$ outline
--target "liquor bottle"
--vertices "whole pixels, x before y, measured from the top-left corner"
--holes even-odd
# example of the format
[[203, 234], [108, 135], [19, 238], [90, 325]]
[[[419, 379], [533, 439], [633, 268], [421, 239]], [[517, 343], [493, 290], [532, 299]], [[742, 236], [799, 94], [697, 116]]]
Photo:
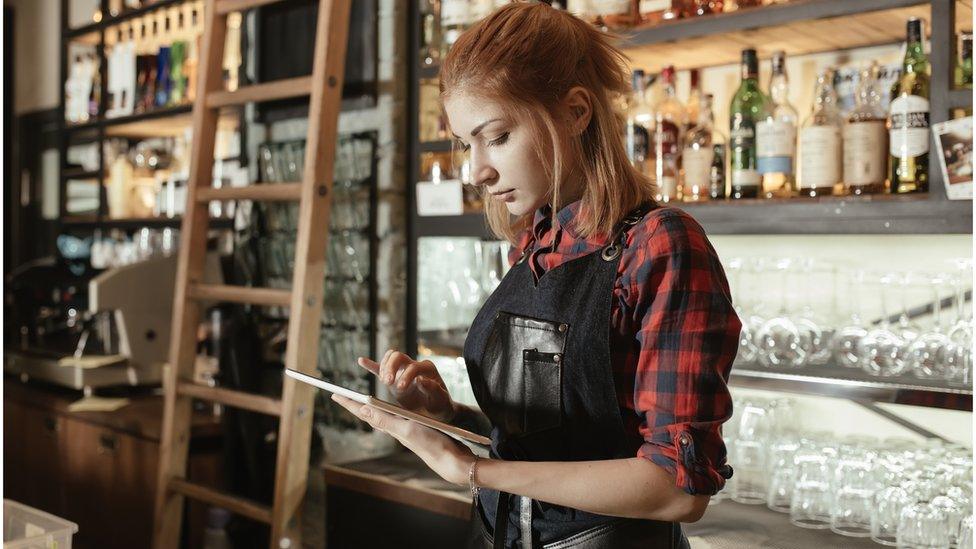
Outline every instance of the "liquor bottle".
[[730, 105], [730, 127], [729, 146], [731, 178], [731, 199], [758, 198], [761, 179], [758, 171], [756, 151], [756, 123], [763, 111], [765, 100], [758, 83], [758, 61], [755, 49], [744, 49], [742, 53], [741, 71], [742, 79]]
[[629, 159], [636, 169], [648, 177], [653, 179], [654, 173], [652, 158], [650, 151], [650, 140], [654, 127], [654, 114], [651, 106], [645, 95], [645, 83], [644, 70], [635, 70], [632, 74], [632, 88], [633, 92], [628, 111], [626, 130], [626, 146]]
[[686, 134], [682, 153], [682, 172], [683, 176], [682, 191], [684, 201], [700, 201], [725, 197], [725, 170], [724, 166], [726, 141], [723, 135], [715, 129], [712, 110], [712, 94], [704, 94], [697, 122]]
[[843, 179], [847, 193], [855, 195], [882, 193], [885, 189], [887, 145], [886, 115], [880, 105], [881, 95], [878, 85], [878, 79], [880, 68], [874, 61], [870, 66], [860, 72], [855, 99], [855, 106], [843, 128]]
[[673, 20], [679, 17], [679, 9], [675, 4], [679, 3], [678, 1], [668, 0], [641, 0], [638, 2], [639, 22], [645, 25], [651, 25], [659, 23], [665, 20]]
[[837, 98], [833, 83], [835, 73], [833, 69], [826, 69], [820, 73], [817, 79], [814, 103], [810, 113], [799, 132], [798, 169], [798, 188], [801, 196], [810, 197], [827, 196], [833, 194], [834, 186], [842, 181], [842, 156], [841, 117], [837, 107]]
[[686, 109], [676, 97], [674, 81], [674, 66], [668, 66], [660, 73], [665, 97], [654, 107], [655, 127], [653, 144], [654, 148], [655, 179], [657, 183], [657, 201], [665, 203], [682, 198], [678, 184], [680, 149], [681, 138], [686, 116]]
[[972, 31], [963, 31], [961, 38], [961, 54], [955, 70], [955, 85], [961, 88], [972, 89], [973, 80], [972, 79]]
[[686, 114], [687, 121], [685, 129], [686, 131], [698, 123], [701, 106], [702, 96], [700, 84], [700, 71], [697, 69], [690, 69], [690, 85], [689, 98], [686, 105], [687, 115]]
[[757, 167], [762, 180], [763, 195], [767, 198], [787, 198], [795, 195], [794, 164], [796, 139], [797, 111], [789, 102], [789, 94], [788, 79], [785, 64], [785, 52], [779, 50], [773, 54], [769, 96], [763, 119], [756, 124]]
[[928, 186], [929, 149], [930, 145], [929, 128], [929, 84], [928, 65], [922, 42], [922, 25], [920, 19], [912, 18], [907, 22], [907, 45], [900, 78], [892, 88], [889, 110], [889, 179], [891, 193], [927, 192]]
[[440, 57], [445, 58], [450, 48], [460, 35], [468, 24], [470, 20], [470, 6], [468, 0], [441, 0], [441, 21], [442, 39]]
[[631, 0], [589, 0], [589, 10], [591, 17], [591, 22], [597, 26], [612, 29], [621, 29], [633, 26], [636, 20], [635, 6]]

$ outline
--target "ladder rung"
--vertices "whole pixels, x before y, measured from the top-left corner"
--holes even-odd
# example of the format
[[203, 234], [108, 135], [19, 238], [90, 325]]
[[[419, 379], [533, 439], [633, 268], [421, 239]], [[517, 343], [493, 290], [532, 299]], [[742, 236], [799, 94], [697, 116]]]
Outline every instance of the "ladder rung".
[[216, 13], [221, 14], [225, 14], [238, 11], [242, 11], [270, 4], [281, 2], [283, 0], [222, 0], [217, 2], [216, 7]]
[[264, 523], [271, 524], [272, 514], [269, 507], [238, 496], [232, 495], [178, 478], [170, 478], [169, 483], [170, 490], [190, 498], [223, 508], [238, 514]]
[[301, 183], [274, 183], [270, 184], [258, 184], [241, 187], [224, 187], [220, 188], [204, 187], [197, 190], [196, 199], [201, 202], [208, 202], [212, 200], [244, 200], [267, 201], [298, 201], [301, 197]]
[[178, 386], [177, 394], [182, 394], [208, 401], [220, 403], [231, 407], [248, 410], [273, 416], [281, 417], [282, 405], [281, 400], [261, 395], [253, 394], [241, 391], [215, 387], [209, 387], [190, 382], [180, 382]]
[[305, 76], [279, 80], [246, 86], [233, 91], [216, 91], [209, 94], [206, 99], [207, 107], [218, 108], [236, 105], [240, 105], [251, 102], [261, 102], [309, 95], [311, 91], [311, 76]]
[[289, 306], [291, 302], [291, 292], [287, 290], [224, 285], [195, 284], [189, 287], [189, 296], [195, 299], [222, 302], [230, 302], [271, 306]]

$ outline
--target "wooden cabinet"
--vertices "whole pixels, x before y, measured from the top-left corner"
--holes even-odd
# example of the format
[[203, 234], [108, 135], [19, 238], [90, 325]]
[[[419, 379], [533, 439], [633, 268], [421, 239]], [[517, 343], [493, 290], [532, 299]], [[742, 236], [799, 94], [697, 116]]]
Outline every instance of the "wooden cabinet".
[[[162, 398], [157, 396], [134, 398], [131, 404], [115, 412], [80, 413], [67, 411], [67, 403], [77, 399], [77, 395], [58, 394], [52, 389], [39, 389], [8, 379], [4, 389], [4, 461], [5, 497], [49, 512], [77, 523], [79, 528], [72, 545], [81, 549], [131, 549], [151, 546], [154, 502], [157, 478]], [[188, 467], [189, 477], [203, 484], [218, 486], [220, 469], [219, 421], [205, 416], [196, 420]], [[194, 502], [187, 506], [187, 518], [184, 522], [190, 547], [201, 547], [207, 506]]]

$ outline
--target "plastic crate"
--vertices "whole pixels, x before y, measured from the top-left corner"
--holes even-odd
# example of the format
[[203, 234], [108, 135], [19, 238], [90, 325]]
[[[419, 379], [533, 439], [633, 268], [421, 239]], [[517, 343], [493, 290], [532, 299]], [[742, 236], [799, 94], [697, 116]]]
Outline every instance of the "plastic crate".
[[73, 535], [78, 531], [78, 525], [53, 515], [7, 499], [3, 499], [3, 549], [70, 549]]

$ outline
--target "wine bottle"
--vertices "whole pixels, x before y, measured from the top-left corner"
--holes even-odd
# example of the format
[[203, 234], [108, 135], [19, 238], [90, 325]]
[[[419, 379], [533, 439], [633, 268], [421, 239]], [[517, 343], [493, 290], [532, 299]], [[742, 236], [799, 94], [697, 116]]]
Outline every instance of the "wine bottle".
[[759, 197], [760, 177], [757, 166], [756, 133], [756, 122], [763, 112], [765, 100], [758, 83], [758, 61], [755, 49], [742, 50], [742, 60], [741, 64], [742, 78], [740, 85], [733, 97], [730, 108], [730, 128], [731, 198], [736, 199]]
[[922, 21], [912, 17], [907, 24], [907, 45], [900, 78], [893, 86], [891, 95], [892, 100], [889, 107], [889, 179], [891, 193], [927, 192], [928, 186], [929, 150], [930, 146], [929, 125], [929, 85], [928, 64], [922, 41]]
[[817, 79], [814, 103], [810, 113], [799, 132], [798, 166], [799, 170], [798, 185], [800, 196], [812, 197], [828, 196], [834, 194], [834, 186], [842, 181], [842, 152], [841, 119], [837, 106], [837, 98], [833, 83], [835, 73], [833, 69], [828, 69], [821, 72]]
[[674, 80], [675, 74], [673, 66], [668, 66], [660, 73], [665, 97], [654, 107], [655, 127], [653, 144], [654, 148], [655, 178], [658, 188], [657, 200], [664, 203], [681, 199], [681, 194], [678, 184], [681, 132], [684, 127], [686, 114], [685, 108], [676, 97]]
[[650, 152], [650, 141], [654, 126], [654, 114], [645, 92], [645, 76], [644, 71], [639, 69], [632, 72], [632, 94], [628, 111], [626, 131], [626, 145], [629, 158], [634, 167], [643, 174], [650, 178], [654, 179], [654, 172], [652, 158]]
[[887, 133], [885, 125], [885, 114], [880, 105], [880, 91], [878, 87], [878, 75], [881, 68], [874, 61], [869, 68], [863, 69], [860, 73], [855, 96], [855, 106], [843, 128], [843, 179], [847, 192], [854, 195], [871, 194], [884, 192], [886, 169]]
[[960, 59], [957, 64], [955, 74], [956, 85], [961, 88], [972, 89], [972, 31], [963, 31], [961, 38], [961, 50]]
[[690, 86], [689, 97], [686, 106], [687, 113], [686, 118], [687, 121], [685, 130], [689, 130], [698, 123], [702, 100], [702, 96], [700, 82], [700, 73], [699, 69], [690, 69]]
[[726, 140], [722, 134], [715, 129], [712, 110], [712, 94], [705, 94], [702, 99], [697, 123], [686, 133], [682, 155], [682, 172], [683, 176], [682, 191], [684, 201], [700, 201], [725, 197], [725, 172], [724, 165]]
[[789, 102], [789, 94], [788, 79], [785, 64], [785, 52], [779, 50], [773, 54], [769, 97], [763, 119], [756, 124], [757, 165], [762, 181], [763, 195], [767, 198], [787, 198], [795, 195], [794, 165], [796, 141], [797, 111]]

